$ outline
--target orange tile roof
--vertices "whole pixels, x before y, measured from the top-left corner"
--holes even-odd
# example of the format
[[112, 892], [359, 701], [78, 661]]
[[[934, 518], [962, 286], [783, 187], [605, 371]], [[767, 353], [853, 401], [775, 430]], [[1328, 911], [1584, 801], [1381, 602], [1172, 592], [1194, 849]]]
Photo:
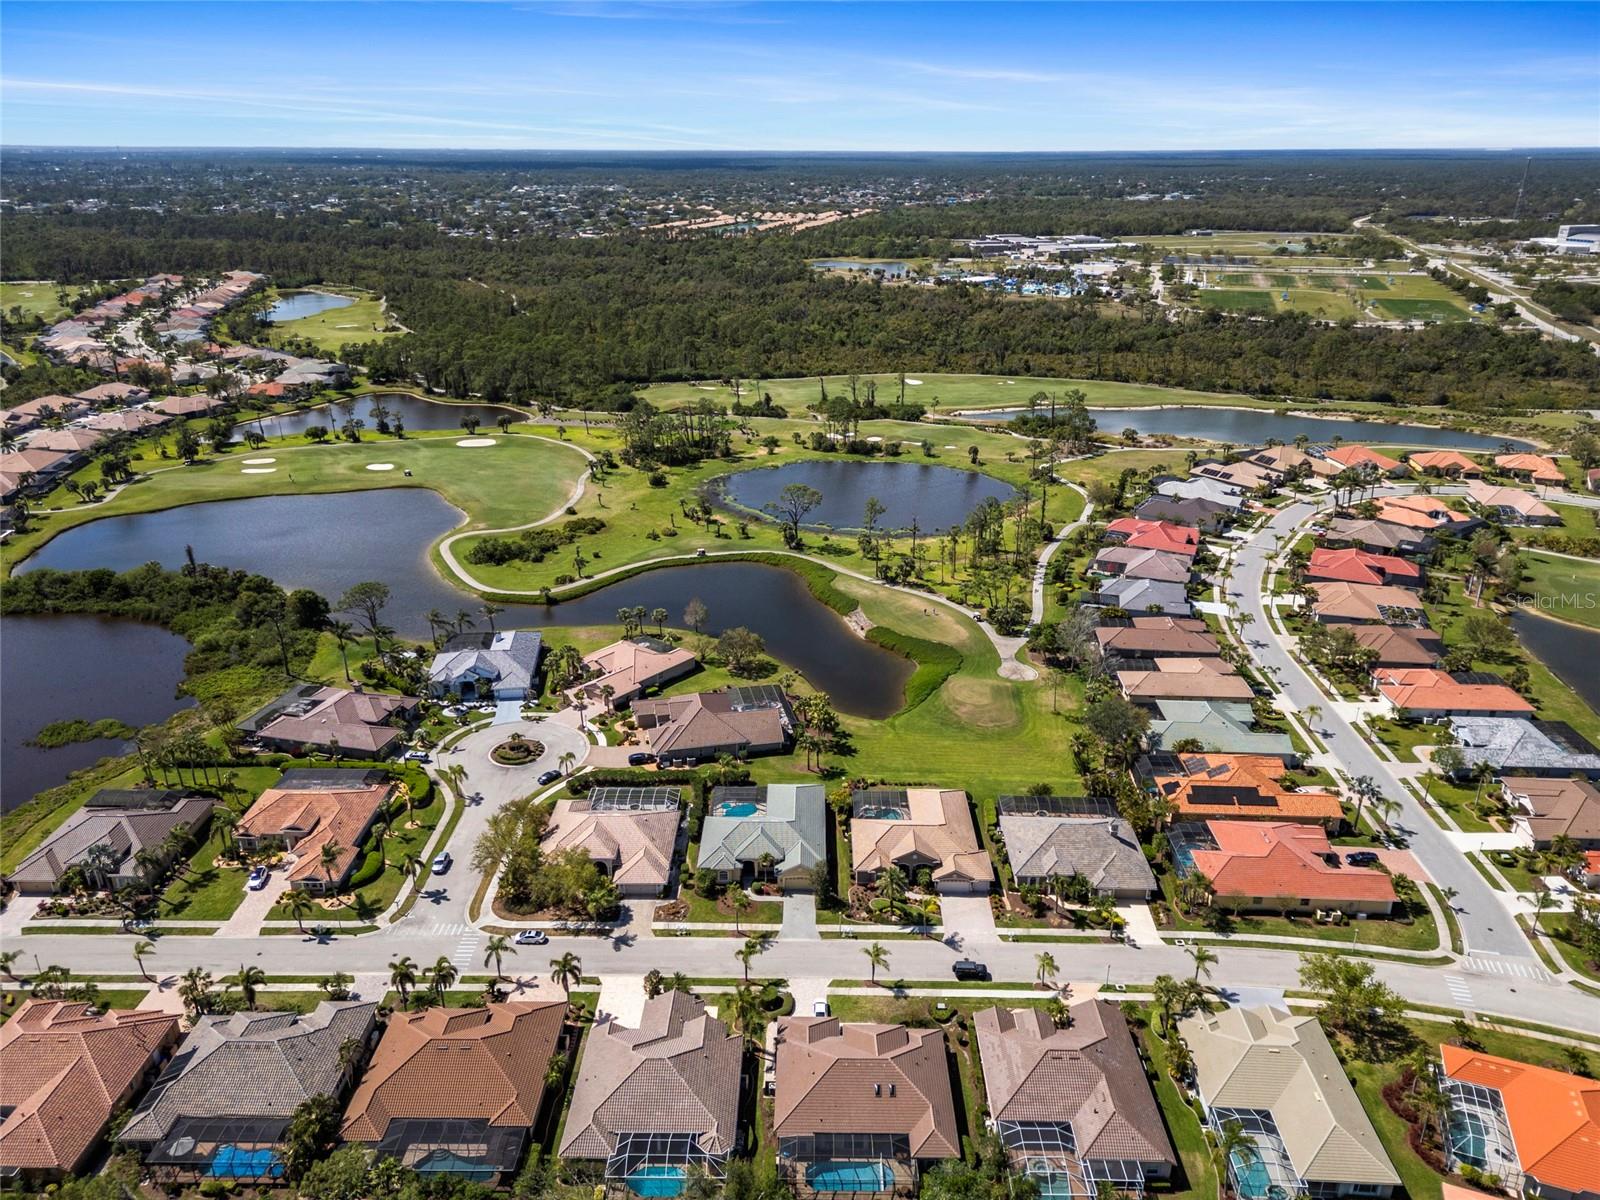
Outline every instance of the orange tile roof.
[[1293, 820], [1321, 822], [1341, 819], [1342, 809], [1338, 795], [1322, 791], [1286, 791], [1278, 781], [1286, 772], [1281, 758], [1262, 755], [1193, 754], [1180, 757], [1185, 774], [1155, 776], [1154, 783], [1182, 818], [1199, 816], [1257, 820], [1262, 819]]
[[0, 1166], [30, 1170], [75, 1172], [100, 1135], [112, 1113], [162, 1050], [178, 1040], [178, 1016], [157, 1011], [111, 1011], [92, 1017], [86, 1003], [33, 999], [24, 1004], [0, 1030], [0, 1107], [8, 1111], [0, 1129]]
[[1199, 548], [1199, 531], [1193, 528], [1163, 521], [1124, 516], [1109, 523], [1106, 530], [1107, 534], [1124, 536], [1124, 544], [1137, 548], [1156, 549], [1191, 555]]
[[[359, 840], [376, 813], [394, 791], [394, 784], [384, 783], [363, 788], [324, 790], [268, 788], [238, 822], [236, 833], [251, 837], [280, 835], [290, 829], [303, 831], [289, 846], [299, 859], [289, 872], [290, 881], [330, 877], [334, 883], [341, 881], [359, 852]], [[340, 850], [330, 872], [323, 868], [320, 858], [321, 848], [332, 841]]]
[[1320, 579], [1375, 585], [1387, 583], [1391, 580], [1420, 580], [1422, 570], [1412, 562], [1396, 556], [1374, 554], [1357, 548], [1335, 549], [1317, 546], [1312, 552], [1308, 566], [1308, 576]]
[[1528, 453], [1517, 453], [1508, 455], [1497, 455], [1494, 460], [1496, 466], [1506, 471], [1514, 473], [1528, 473], [1535, 481], [1546, 481], [1554, 483], [1565, 483], [1565, 475], [1552, 459], [1540, 455]]
[[1451, 450], [1417, 452], [1409, 455], [1407, 460], [1410, 465], [1419, 469], [1444, 471], [1459, 470], [1466, 473], [1481, 473], [1483, 469], [1481, 465], [1469, 457], [1459, 452]]
[[1506, 712], [1532, 714], [1535, 708], [1511, 688], [1502, 684], [1462, 684], [1455, 681], [1448, 672], [1435, 668], [1381, 668], [1374, 672], [1380, 693], [1398, 708], [1425, 711], [1450, 711], [1464, 713]]
[[1468, 522], [1470, 518], [1449, 508], [1446, 504], [1431, 497], [1411, 495], [1378, 498], [1378, 520], [1419, 529], [1431, 529]]
[[1451, 1078], [1499, 1091], [1523, 1172], [1543, 1185], [1575, 1194], [1600, 1192], [1600, 1082], [1447, 1044], [1440, 1046], [1444, 1069]]
[[1346, 467], [1356, 467], [1369, 464], [1385, 472], [1392, 471], [1404, 465], [1398, 461], [1381, 454], [1364, 445], [1345, 445], [1327, 451], [1325, 457]]
[[1211, 821], [1206, 823], [1218, 849], [1193, 851], [1193, 866], [1211, 880], [1213, 894], [1268, 898], [1282, 896], [1309, 899], [1314, 902], [1369, 901], [1393, 901], [1397, 898], [1390, 877], [1382, 871], [1364, 868], [1331, 866], [1320, 856], [1333, 852], [1323, 828], [1314, 824]]
[[490, 1126], [531, 1127], [537, 1118], [544, 1092], [546, 1070], [557, 1045], [567, 1007], [565, 1001], [518, 1001], [471, 1008], [441, 1008], [392, 1016], [361, 1082], [349, 1101], [342, 1136], [350, 1141], [381, 1142], [392, 1119], [451, 1118], [487, 1121]]

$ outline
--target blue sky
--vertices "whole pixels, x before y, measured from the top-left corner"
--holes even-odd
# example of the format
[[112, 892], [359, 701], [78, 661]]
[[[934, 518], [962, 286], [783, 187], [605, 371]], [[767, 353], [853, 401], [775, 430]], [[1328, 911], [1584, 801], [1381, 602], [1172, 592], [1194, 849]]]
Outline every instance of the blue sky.
[[1179, 4], [741, 3], [562, 0], [464, 3], [50, 3], [8, 0], [0, 10], [0, 141], [10, 145], [304, 146], [647, 149], [1150, 150], [1226, 148], [1600, 146], [1600, 4]]

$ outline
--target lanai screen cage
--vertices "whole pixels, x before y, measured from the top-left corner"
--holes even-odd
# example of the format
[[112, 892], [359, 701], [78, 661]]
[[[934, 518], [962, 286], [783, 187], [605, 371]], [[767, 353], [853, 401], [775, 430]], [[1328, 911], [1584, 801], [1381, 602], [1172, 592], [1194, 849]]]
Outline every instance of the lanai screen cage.
[[1298, 1175], [1270, 1112], [1263, 1110], [1216, 1108], [1210, 1112], [1211, 1125], [1219, 1136], [1234, 1122], [1251, 1141], [1245, 1151], [1236, 1151], [1230, 1157], [1228, 1168], [1237, 1194], [1244, 1200], [1290, 1200], [1310, 1190]]
[[280, 1147], [288, 1122], [285, 1118], [237, 1117], [179, 1119], [162, 1140], [146, 1154], [146, 1162], [160, 1173], [261, 1182], [277, 1181], [284, 1173]]
[[627, 1179], [647, 1167], [700, 1167], [713, 1178], [720, 1179], [724, 1176], [724, 1154], [707, 1151], [701, 1143], [702, 1135], [698, 1133], [638, 1132], [620, 1132], [606, 1165], [606, 1178], [611, 1179]]
[[1495, 1089], [1442, 1076], [1439, 1083], [1449, 1103], [1446, 1137], [1449, 1165], [1453, 1168], [1466, 1164], [1499, 1177], [1509, 1187], [1520, 1191], [1522, 1179], [1519, 1160], [1500, 1092]]
[[379, 1156], [394, 1158], [410, 1168], [424, 1174], [448, 1174], [481, 1182], [491, 1182], [498, 1177], [515, 1173], [522, 1158], [529, 1131], [522, 1126], [492, 1126], [482, 1119], [416, 1118], [390, 1120], [385, 1136], [376, 1146]]
[[1036, 1181], [1041, 1196], [1056, 1198], [1094, 1196], [1100, 1183], [1109, 1183], [1121, 1193], [1143, 1195], [1144, 1171], [1140, 1161], [1120, 1159], [1083, 1159], [1079, 1157], [1074, 1131], [1069, 1122], [1041, 1122], [1001, 1121], [998, 1126], [999, 1135], [1009, 1154], [1013, 1167]]

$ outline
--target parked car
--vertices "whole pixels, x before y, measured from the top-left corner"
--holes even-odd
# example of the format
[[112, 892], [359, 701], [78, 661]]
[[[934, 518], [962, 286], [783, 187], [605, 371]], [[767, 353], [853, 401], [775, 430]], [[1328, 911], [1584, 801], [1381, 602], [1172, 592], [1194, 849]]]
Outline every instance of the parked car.
[[831, 1015], [828, 1001], [825, 999], [819, 999], [813, 1002], [813, 1016], [818, 1017], [826, 1017]]
[[635, 767], [647, 765], [655, 761], [655, 755], [645, 752], [637, 752], [629, 754], [627, 761], [630, 767]]
[[251, 871], [247, 879], [247, 889], [253, 891], [259, 891], [265, 888], [269, 880], [269, 870], [264, 866], [256, 866]]
[[432, 860], [431, 871], [433, 875], [441, 875], [447, 872], [453, 861], [449, 851], [443, 851]]
[[549, 940], [548, 936], [543, 930], [524, 930], [517, 933], [514, 940], [516, 945], [523, 946], [538, 946], [547, 944]]
[[559, 770], [551, 769], [540, 774], [537, 778], [538, 785], [543, 786], [553, 783], [561, 778], [561, 774]]
[[402, 756], [402, 761], [421, 763], [427, 763], [431, 761], [431, 757], [428, 751], [419, 749], [405, 752]]
[[1346, 853], [1345, 860], [1348, 864], [1356, 866], [1371, 866], [1379, 863], [1379, 858], [1376, 853], [1368, 850], [1362, 850]]
[[986, 965], [974, 960], [963, 959], [955, 962], [952, 968], [954, 976], [957, 980], [986, 980], [990, 979], [990, 973]]

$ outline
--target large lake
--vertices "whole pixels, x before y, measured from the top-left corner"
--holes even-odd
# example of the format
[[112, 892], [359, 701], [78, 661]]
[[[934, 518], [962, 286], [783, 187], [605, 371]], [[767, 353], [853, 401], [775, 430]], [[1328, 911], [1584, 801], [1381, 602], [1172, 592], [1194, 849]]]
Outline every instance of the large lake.
[[380, 393], [270, 416], [241, 420], [241, 427], [256, 427], [266, 436], [275, 438], [300, 434], [313, 425], [336, 429], [352, 416], [362, 419], [368, 432], [376, 429], [375, 406], [380, 404], [389, 411], [391, 423], [398, 416], [407, 431], [423, 431], [461, 428], [463, 418], [475, 417], [483, 428], [493, 427], [500, 417], [509, 415], [518, 420], [526, 419], [517, 410], [490, 404], [437, 402], [405, 393]]
[[[427, 612], [436, 609], [448, 616], [467, 610], [481, 625], [480, 600], [441, 579], [428, 558], [428, 546], [461, 523], [461, 514], [434, 492], [416, 487], [338, 494], [252, 498], [209, 503], [155, 513], [112, 517], [70, 529], [45, 545], [18, 570], [109, 568], [121, 571], [155, 560], [172, 569], [183, 565], [189, 545], [199, 561], [266, 574], [286, 588], [310, 587], [335, 602], [350, 585], [371, 579], [388, 583], [392, 594], [384, 619], [400, 633], [417, 638], [428, 637]], [[815, 599], [795, 573], [762, 564], [705, 562], [647, 571], [562, 604], [511, 604], [496, 620], [501, 627], [613, 624], [621, 607], [666, 608], [670, 623], [680, 625], [687, 602], [698, 595], [708, 608], [708, 634], [743, 625], [761, 634], [772, 654], [831, 696], [840, 711], [863, 716], [884, 717], [899, 709], [913, 664], [858, 637], [838, 615]]]
[[1600, 714], [1600, 676], [1592, 665], [1600, 661], [1600, 631], [1576, 626], [1541, 615], [1527, 609], [1518, 609], [1511, 615], [1511, 623], [1523, 645], [1565, 683], [1592, 709]]
[[[1275, 411], [1199, 406], [1161, 408], [1089, 408], [1102, 433], [1116, 434], [1128, 428], [1143, 434], [1164, 434], [1238, 445], [1260, 445], [1270, 437], [1287, 444], [1303, 433], [1314, 442], [1327, 442], [1336, 437], [1348, 442], [1491, 451], [1508, 444], [1520, 449], [1532, 448], [1530, 443], [1516, 439], [1426, 426], [1359, 421], [1350, 419], [1301, 417]], [[1026, 411], [1020, 408], [965, 413], [969, 420], [1003, 422]]]
[[0, 716], [0, 751], [5, 769], [0, 774], [0, 810], [9, 811], [40, 791], [63, 782], [67, 774], [125, 750], [123, 742], [100, 739], [45, 750], [23, 744], [47, 724], [60, 720], [115, 718], [137, 727], [161, 721], [194, 701], [176, 696], [189, 646], [183, 639], [159, 627], [126, 620], [79, 615], [5, 617], [0, 626], [5, 651], [0, 656], [0, 690], [6, 698]]
[[989, 497], [1005, 502], [1015, 494], [1011, 486], [984, 473], [922, 463], [832, 458], [794, 462], [771, 468], [755, 468], [728, 475], [719, 482], [723, 496], [737, 506], [762, 513], [789, 484], [805, 484], [821, 492], [822, 502], [803, 519], [807, 527], [847, 530], [863, 528], [865, 501], [874, 496], [886, 507], [877, 525], [883, 529], [908, 528], [914, 518], [922, 531], [930, 533], [961, 525], [972, 511]]
[[287, 322], [311, 316], [327, 311], [352, 306], [355, 302], [354, 298], [318, 292], [303, 291], [285, 294], [265, 312], [264, 319], [273, 323]]

